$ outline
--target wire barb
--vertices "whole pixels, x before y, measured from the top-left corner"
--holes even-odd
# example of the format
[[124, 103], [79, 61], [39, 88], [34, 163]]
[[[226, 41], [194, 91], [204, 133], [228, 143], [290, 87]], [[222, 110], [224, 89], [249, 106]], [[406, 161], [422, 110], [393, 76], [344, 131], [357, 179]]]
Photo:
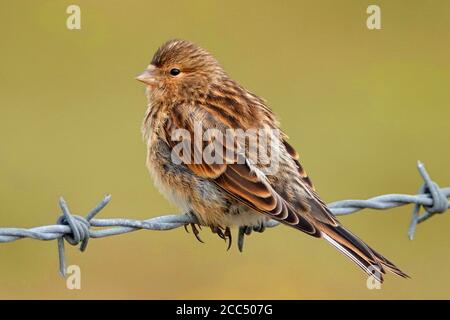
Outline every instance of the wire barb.
[[[90, 239], [107, 237], [136, 231], [141, 229], [162, 231], [174, 229], [192, 224], [201, 226], [198, 220], [192, 213], [177, 215], [166, 215], [144, 220], [138, 220], [117, 218], [103, 219], [93, 219], [110, 201], [112, 196], [106, 195], [100, 203], [96, 206], [84, 217], [72, 214], [65, 200], [60, 198], [59, 203], [62, 213], [54, 225], [42, 226], [28, 229], [24, 228], [0, 228], [0, 243], [10, 242], [25, 238], [30, 238], [38, 240], [57, 240], [59, 260], [59, 272], [64, 278], [66, 266], [64, 241], [74, 246], [80, 245], [80, 250], [84, 252]], [[448, 199], [450, 195], [450, 188], [441, 188], [431, 179], [422, 163], [418, 161], [417, 166], [424, 183], [416, 195], [396, 194], [381, 195], [367, 200], [344, 200], [328, 204], [330, 211], [335, 215], [347, 215], [367, 208], [379, 210], [383, 210], [410, 204], [414, 204], [411, 223], [408, 230], [408, 236], [412, 240], [417, 225], [436, 214], [445, 212], [450, 206]], [[239, 250], [243, 251], [244, 237], [252, 232], [252, 227], [243, 226], [239, 228], [237, 242]], [[269, 220], [256, 231], [277, 226], [279, 223], [273, 220]], [[231, 235], [229, 231], [222, 235], [230, 240], [228, 245], [231, 245]], [[418, 214], [423, 206], [426, 213]]]
[[80, 244], [80, 252], [85, 252], [90, 236], [90, 222], [94, 217], [98, 213], [108, 204], [111, 198], [111, 195], [106, 195], [100, 203], [89, 212], [86, 218], [76, 215], [72, 215], [63, 197], [60, 197], [59, 204], [63, 215], [57, 218], [56, 225], [65, 225], [69, 226], [71, 232], [60, 236], [57, 239], [57, 243], [59, 262], [59, 272], [62, 277], [66, 276], [65, 269], [66, 271], [65, 262], [65, 252], [64, 239], [70, 244], [74, 246]]
[[[415, 204], [412, 213], [412, 217], [410, 225], [408, 232], [409, 239], [412, 240], [414, 236], [415, 231], [417, 224], [427, 220], [431, 217], [436, 213], [444, 213], [448, 209], [449, 205], [447, 198], [448, 197], [439, 187], [436, 183], [432, 181], [426, 170], [424, 164], [418, 160], [417, 164], [418, 170], [424, 181], [424, 184], [420, 188], [418, 192], [420, 194], [426, 194], [431, 195], [432, 200], [433, 200], [431, 205], [425, 205]], [[424, 207], [425, 213], [421, 215], [418, 214], [422, 206]]]

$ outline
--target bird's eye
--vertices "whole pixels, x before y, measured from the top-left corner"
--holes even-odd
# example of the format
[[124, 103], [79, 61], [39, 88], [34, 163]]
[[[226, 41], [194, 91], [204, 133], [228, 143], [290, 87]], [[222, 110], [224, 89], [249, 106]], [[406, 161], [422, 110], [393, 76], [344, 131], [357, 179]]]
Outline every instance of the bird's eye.
[[175, 68], [174, 68], [170, 70], [170, 74], [173, 76], [176, 76], [180, 74], [181, 72], [179, 69]]

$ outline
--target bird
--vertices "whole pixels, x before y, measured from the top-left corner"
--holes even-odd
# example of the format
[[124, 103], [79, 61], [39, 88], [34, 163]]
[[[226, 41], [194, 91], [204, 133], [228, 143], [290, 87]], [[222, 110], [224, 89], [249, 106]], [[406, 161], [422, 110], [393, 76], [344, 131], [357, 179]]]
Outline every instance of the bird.
[[[179, 39], [173, 39], [164, 43], [156, 50], [150, 63], [136, 79], [145, 84], [145, 93], [148, 103], [141, 129], [147, 151], [146, 165], [157, 188], [184, 213], [189, 214], [196, 223], [185, 224], [186, 232], [189, 225], [197, 240], [203, 242], [199, 235], [202, 226], [207, 227], [221, 238], [229, 240], [228, 249], [231, 244], [231, 228], [236, 227], [247, 235], [254, 231], [263, 232], [268, 221], [273, 220], [317, 238], [323, 238], [345, 255], [370, 276], [382, 283], [384, 274], [388, 271], [405, 278], [409, 276], [347, 229], [339, 222], [319, 196], [314, 185], [299, 160], [299, 154], [288, 141], [288, 136], [281, 130], [279, 121], [266, 101], [232, 79], [211, 53], [193, 42]], [[264, 132], [271, 148], [266, 154], [252, 147], [248, 139], [243, 139], [235, 132]], [[215, 161], [206, 161], [203, 156], [208, 146], [215, 151], [210, 154]]]

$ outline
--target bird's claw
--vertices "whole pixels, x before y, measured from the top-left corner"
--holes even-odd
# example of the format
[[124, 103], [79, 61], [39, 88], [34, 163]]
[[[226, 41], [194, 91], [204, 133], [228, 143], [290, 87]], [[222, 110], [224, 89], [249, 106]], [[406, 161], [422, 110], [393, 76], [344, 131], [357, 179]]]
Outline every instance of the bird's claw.
[[211, 226], [211, 231], [215, 234], [216, 234], [222, 239], [223, 239], [226, 243], [228, 239], [228, 245], [227, 250], [229, 250], [232, 244], [232, 238], [231, 231], [229, 227], [226, 227], [225, 229], [219, 226], [213, 226], [212, 228]]
[[228, 238], [228, 244], [227, 251], [231, 248], [232, 242], [232, 236], [231, 231], [229, 227], [226, 227], [225, 232], [225, 237]]
[[[204, 241], [200, 238], [198, 229], [194, 223], [190, 223], [191, 229], [194, 235], [199, 242], [204, 243]], [[187, 227], [188, 224], [185, 224], [184, 227], [187, 233], [189, 233], [189, 231]], [[199, 225], [198, 225], [200, 229], [201, 231], [201, 226]]]
[[258, 226], [243, 226], [239, 227], [238, 236], [238, 248], [240, 252], [243, 252], [244, 240], [246, 235], [249, 236], [252, 232], [253, 231], [261, 233], [265, 231], [266, 228], [263, 222]]

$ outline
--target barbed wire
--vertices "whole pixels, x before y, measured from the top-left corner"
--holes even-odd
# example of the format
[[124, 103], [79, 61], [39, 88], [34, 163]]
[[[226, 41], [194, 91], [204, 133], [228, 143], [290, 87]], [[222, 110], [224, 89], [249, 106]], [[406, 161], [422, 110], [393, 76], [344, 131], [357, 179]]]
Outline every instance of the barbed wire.
[[[49, 225], [31, 228], [0, 228], [0, 243], [12, 242], [24, 238], [30, 238], [38, 240], [57, 240], [59, 260], [59, 270], [61, 275], [65, 277], [65, 241], [74, 246], [80, 245], [80, 251], [85, 251], [90, 238], [100, 238], [123, 234], [139, 230], [156, 230], [161, 231], [175, 229], [192, 223], [198, 224], [196, 217], [190, 214], [174, 215], [166, 215], [144, 220], [125, 219], [121, 218], [93, 219], [111, 200], [111, 195], [106, 195], [103, 200], [84, 217], [79, 215], [72, 214], [65, 200], [61, 196], [59, 203], [62, 213], [54, 225]], [[383, 195], [364, 200], [343, 200], [328, 204], [331, 211], [335, 216], [351, 214], [366, 208], [383, 210], [410, 204], [414, 204], [411, 221], [408, 231], [408, 236], [412, 241], [417, 224], [425, 221], [437, 213], [443, 213], [450, 207], [450, 203], [447, 198], [450, 197], [450, 188], [440, 188], [429, 176], [423, 164], [419, 161], [417, 165], [420, 174], [424, 182], [416, 195], [398, 194], [391, 194]], [[246, 228], [240, 227], [238, 234], [238, 248], [242, 250]], [[276, 227], [279, 223], [270, 219], [263, 227]], [[424, 208], [425, 213], [419, 214], [421, 208]], [[102, 228], [95, 230], [91, 228]]]

